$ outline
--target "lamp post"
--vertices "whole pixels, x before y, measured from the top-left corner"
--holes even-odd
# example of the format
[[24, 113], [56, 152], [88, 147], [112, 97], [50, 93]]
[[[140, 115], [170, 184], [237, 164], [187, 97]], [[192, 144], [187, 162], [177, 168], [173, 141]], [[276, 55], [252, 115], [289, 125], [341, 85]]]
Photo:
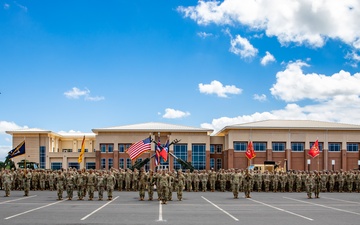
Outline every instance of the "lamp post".
[[308, 171], [310, 171], [310, 166], [311, 160], [309, 159], [307, 159]]
[[332, 169], [334, 172], [335, 164], [335, 160], [332, 160]]

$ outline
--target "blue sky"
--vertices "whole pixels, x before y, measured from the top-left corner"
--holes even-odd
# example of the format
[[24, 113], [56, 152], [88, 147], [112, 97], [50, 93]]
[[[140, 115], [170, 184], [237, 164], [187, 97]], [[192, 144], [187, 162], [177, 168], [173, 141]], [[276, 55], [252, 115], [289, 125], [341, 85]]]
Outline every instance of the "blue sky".
[[360, 59], [360, 2], [353, 0], [338, 1], [334, 0], [320, 1], [304, 0], [288, 1], [284, 0], [262, 1], [249, 0], [201, 1], [165, 0], [149, 1], [97, 1], [93, 0], [59, 1], [0, 0], [0, 155], [5, 155], [12, 147], [11, 136], [4, 131], [23, 128], [39, 128], [58, 132], [62, 131], [89, 132], [95, 128], [150, 122], [160, 122], [210, 128], [216, 131], [227, 125], [270, 119], [307, 119], [360, 124], [360, 75], [358, 67]]

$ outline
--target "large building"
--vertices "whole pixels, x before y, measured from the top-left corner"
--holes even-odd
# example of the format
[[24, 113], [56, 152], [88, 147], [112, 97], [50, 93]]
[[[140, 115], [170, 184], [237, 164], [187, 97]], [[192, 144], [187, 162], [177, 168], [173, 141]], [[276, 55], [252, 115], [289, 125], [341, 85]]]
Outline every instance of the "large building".
[[[26, 129], [9, 131], [5, 132], [12, 135], [14, 147], [24, 140], [26, 141], [26, 154], [15, 158], [15, 162], [25, 159], [39, 163], [41, 168], [50, 169], [56, 169], [73, 167], [82, 168], [108, 169], [112, 167], [117, 168], [130, 168], [133, 163], [128, 156], [126, 150], [131, 144], [150, 136], [157, 142], [159, 138], [162, 145], [168, 138], [171, 142], [176, 139], [180, 141], [170, 146], [169, 151], [177, 157], [192, 163], [195, 168], [200, 170], [214, 168], [214, 169], [245, 168], [251, 164], [261, 164], [265, 161], [273, 161], [294, 170], [325, 170], [336, 169], [350, 170], [359, 168], [360, 162], [359, 146], [360, 142], [360, 125], [348, 124], [303, 120], [268, 120], [227, 126], [215, 134], [212, 134], [213, 130], [179, 125], [160, 123], [148, 123], [93, 129], [91, 133], [56, 133], [51, 131], [36, 129]], [[250, 161], [246, 158], [245, 153], [249, 141], [253, 142], [256, 157]], [[319, 143], [320, 155], [312, 159], [308, 154], [310, 148], [317, 139]], [[161, 163], [172, 169], [178, 169], [182, 167], [173, 157], [169, 157], [169, 161]], [[84, 135], [85, 137], [85, 151], [84, 159], [79, 165], [78, 158]], [[152, 151], [141, 155], [137, 160], [141, 160], [152, 157], [155, 152], [155, 144], [152, 144]], [[146, 169], [154, 169], [154, 158], [146, 165]]]

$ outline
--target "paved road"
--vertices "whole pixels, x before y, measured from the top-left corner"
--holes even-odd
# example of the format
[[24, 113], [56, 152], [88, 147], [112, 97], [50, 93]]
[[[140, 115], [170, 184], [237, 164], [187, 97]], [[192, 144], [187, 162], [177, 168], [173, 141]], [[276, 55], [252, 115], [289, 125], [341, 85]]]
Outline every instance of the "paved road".
[[[114, 197], [112, 201], [83, 201], [71, 200], [56, 201], [56, 192], [44, 191], [31, 192], [29, 197], [23, 197], [23, 192], [13, 190], [10, 197], [5, 198], [0, 191], [0, 225], [17, 224], [25, 225], [40, 224], [141, 224], [173, 224], [177, 225], [192, 224], [235, 224], [258, 225], [263, 224], [290, 225], [304, 225], [308, 224], [315, 225], [340, 225], [356, 225], [360, 224], [360, 193], [321, 193], [320, 199], [307, 199], [305, 193], [252, 193], [252, 199], [243, 198], [233, 199], [231, 192], [190, 192], [184, 192], [184, 198], [181, 202], [174, 200], [165, 205], [161, 205], [158, 201], [138, 201], [138, 192], [114, 192]], [[172, 195], [176, 199], [176, 192]]]

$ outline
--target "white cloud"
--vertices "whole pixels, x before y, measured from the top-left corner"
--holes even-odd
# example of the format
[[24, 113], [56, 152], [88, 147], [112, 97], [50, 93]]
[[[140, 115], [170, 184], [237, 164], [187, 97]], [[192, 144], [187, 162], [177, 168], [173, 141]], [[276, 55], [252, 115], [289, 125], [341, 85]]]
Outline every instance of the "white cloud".
[[25, 6], [20, 4], [15, 1], [13, 2], [21, 9], [25, 12], [29, 11], [27, 10], [29, 9]]
[[105, 97], [101, 96], [94, 96], [96, 97], [90, 96], [90, 90], [86, 88], [84, 89], [86, 90], [82, 90], [76, 87], [73, 87], [72, 89], [64, 93], [65, 96], [70, 99], [78, 99], [83, 96], [86, 101], [100, 101], [105, 99]]
[[200, 93], [211, 94], [215, 94], [219, 97], [228, 97], [227, 94], [241, 94], [242, 90], [243, 89], [238, 88], [234, 85], [227, 85], [225, 86], [220, 82], [216, 80], [213, 80], [210, 84], [206, 84], [200, 83], [199, 85], [199, 89]]
[[0, 134], [5, 134], [5, 131], [15, 130], [22, 129], [26, 129], [29, 127], [27, 126], [22, 126], [15, 124], [17, 123], [5, 121], [0, 121]]
[[360, 72], [352, 75], [348, 72], [342, 70], [339, 72], [329, 76], [314, 73], [304, 74], [302, 67], [309, 65], [301, 61], [294, 62], [290, 62], [284, 71], [281, 71], [276, 74], [276, 82], [270, 90], [272, 94], [276, 97], [288, 102], [297, 101], [307, 99], [318, 101], [326, 101], [341, 96], [345, 96], [360, 95]]
[[169, 108], [166, 108], [165, 111], [165, 115], [164, 113], [163, 118], [171, 119], [180, 118], [186, 117], [190, 115], [190, 113], [188, 112], [184, 112], [182, 111]]
[[253, 98], [256, 100], [261, 101], [259, 102], [263, 102], [267, 100], [267, 96], [265, 94], [257, 95], [259, 94], [254, 94]]
[[4, 121], [0, 121], [0, 157], [4, 157], [4, 158], [0, 158], [0, 161], [4, 159], [7, 154], [12, 148], [12, 144], [11, 142], [10, 135], [6, 134], [5, 131], [8, 131], [22, 129], [26, 129], [29, 127], [27, 126], [20, 126], [13, 122]]
[[266, 66], [268, 63], [276, 61], [275, 58], [270, 52], [266, 51], [266, 55], [261, 59], [261, 65]]
[[10, 8], [10, 5], [6, 3], [4, 3], [3, 7], [6, 11], [7, 10]]
[[359, 46], [360, 30], [360, 23], [357, 22], [360, 15], [360, 2], [356, 0], [345, 0], [341, 1], [335, 0], [296, 0], [292, 1], [284, 0], [260, 1], [254, 0], [241, 0], [207, 1], [199, 0], [196, 6], [185, 7], [181, 6], [177, 8], [178, 12], [202, 25], [207, 25], [213, 23], [219, 25], [230, 25], [234, 26], [239, 25], [247, 26], [256, 31], [264, 31], [268, 37], [276, 36], [280, 43], [285, 45], [289, 43], [304, 44], [314, 47], [322, 47], [328, 38], [339, 40], [349, 45]]
[[214, 35], [212, 33], [200, 32], [198, 32], [197, 35], [198, 36], [203, 39], [205, 39], [209, 37], [212, 37]]
[[247, 39], [240, 36], [241, 35], [236, 35], [234, 39], [229, 30], [230, 29], [227, 29], [223, 31], [230, 36], [230, 44], [231, 46], [229, 50], [232, 53], [246, 59], [247, 58], [252, 58], [256, 56], [258, 52], [258, 51]]

